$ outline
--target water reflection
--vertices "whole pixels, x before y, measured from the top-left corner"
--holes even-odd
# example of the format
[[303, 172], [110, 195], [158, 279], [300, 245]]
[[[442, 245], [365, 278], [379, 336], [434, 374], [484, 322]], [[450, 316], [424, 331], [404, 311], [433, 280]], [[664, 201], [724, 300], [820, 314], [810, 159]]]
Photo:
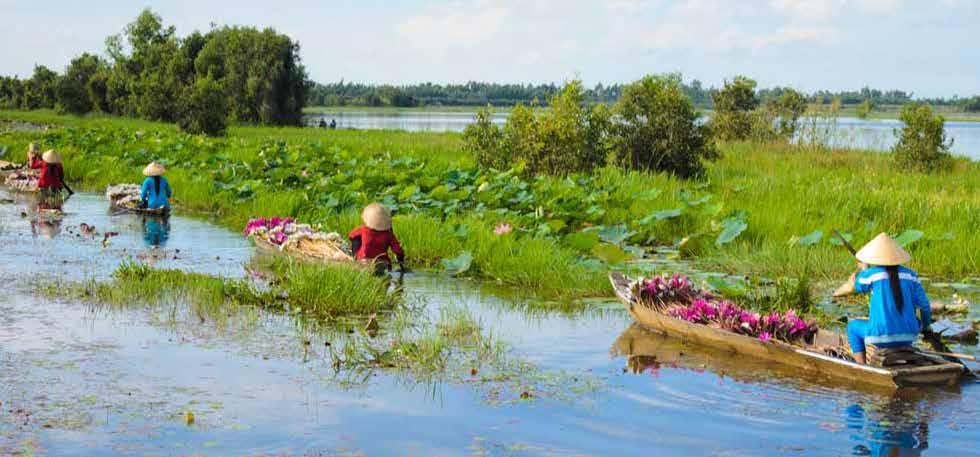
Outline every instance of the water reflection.
[[928, 448], [929, 420], [928, 411], [918, 411], [919, 404], [894, 399], [880, 404], [853, 404], [845, 409], [845, 419], [852, 441], [858, 442], [853, 446], [853, 455], [870, 456], [876, 457], [919, 456]]
[[[768, 390], [780, 385], [792, 385], [794, 390], [807, 391], [822, 399], [828, 405], [841, 411], [841, 422], [824, 421], [819, 424], [820, 429], [835, 433], [847, 432], [850, 445], [848, 454], [866, 456], [919, 456], [929, 447], [929, 425], [934, 414], [944, 411], [948, 414], [954, 405], [962, 401], [959, 388], [943, 389], [923, 389], [883, 390], [872, 387], [867, 393], [861, 393], [866, 386], [856, 384], [849, 387], [856, 389], [853, 393], [843, 395], [829, 390], [838, 381], [802, 373], [798, 370], [739, 356], [711, 348], [687, 344], [680, 340], [648, 331], [635, 324], [625, 330], [615, 342], [611, 351], [612, 355], [627, 357], [625, 372], [657, 378], [666, 370], [709, 372]], [[799, 413], [802, 420], [809, 412], [801, 405]], [[787, 414], [787, 411], [771, 411], [772, 416]], [[752, 400], [730, 399], [732, 403], [747, 402]], [[824, 390], [806, 385], [826, 386]], [[703, 393], [706, 398], [715, 394]]]
[[143, 239], [147, 246], [152, 247], [165, 247], [170, 233], [170, 223], [169, 216], [142, 216]]

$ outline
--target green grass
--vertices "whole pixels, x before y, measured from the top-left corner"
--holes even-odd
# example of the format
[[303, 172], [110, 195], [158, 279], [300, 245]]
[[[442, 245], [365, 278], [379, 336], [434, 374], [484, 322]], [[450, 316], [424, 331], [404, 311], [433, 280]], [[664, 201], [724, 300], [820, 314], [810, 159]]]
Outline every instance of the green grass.
[[282, 289], [291, 312], [320, 317], [331, 317], [347, 315], [364, 315], [392, 308], [397, 297], [388, 297], [389, 277], [376, 277], [355, 266], [348, 265], [326, 266], [309, 264], [277, 256], [261, 261], [260, 268], [271, 270], [277, 279], [276, 286]]
[[[842, 247], [829, 243], [831, 229], [852, 233], [857, 246], [882, 231], [896, 234], [912, 228], [923, 231], [926, 236], [908, 247], [914, 257], [911, 267], [928, 277], [959, 280], [980, 270], [980, 230], [980, 163], [957, 157], [951, 171], [925, 175], [896, 167], [890, 155], [857, 151], [802, 150], [785, 144], [722, 143], [723, 159], [709, 165], [703, 181], [682, 181], [666, 175], [601, 169], [592, 176], [566, 180], [544, 177], [528, 180], [477, 170], [462, 148], [461, 135], [396, 132], [342, 132], [314, 129], [235, 126], [224, 140], [182, 136], [171, 125], [99, 116], [78, 118], [43, 112], [0, 112], [0, 117], [71, 126], [67, 133], [57, 130], [44, 134], [21, 132], [0, 134], [0, 143], [20, 155], [30, 141], [53, 143], [62, 151], [70, 183], [100, 192], [107, 183], [138, 182], [145, 157], [164, 157], [180, 164], [168, 172], [179, 212], [203, 214], [236, 231], [252, 216], [290, 215], [344, 233], [357, 226], [360, 204], [387, 196], [400, 206], [393, 224], [414, 268], [441, 269], [441, 261], [469, 250], [474, 260], [466, 274], [548, 297], [571, 298], [610, 294], [602, 271], [582, 262], [595, 256], [589, 248], [570, 242], [568, 236], [622, 224], [633, 233], [623, 244], [635, 246], [674, 245], [687, 237], [684, 249], [698, 268], [772, 277], [811, 275], [817, 284], [846, 276], [854, 262]], [[742, 213], [749, 228], [727, 245], [715, 245], [722, 219]], [[233, 186], [254, 181], [263, 190], [242, 198], [237, 188], [217, 189], [214, 176], [221, 178], [232, 167], [243, 176], [231, 180]], [[825, 234], [818, 243], [805, 247], [790, 241], [819, 230]], [[656, 211], [681, 209], [679, 217], [642, 220]], [[492, 228], [503, 221], [512, 224], [515, 232], [497, 236]], [[310, 165], [312, 176], [293, 185], [287, 182]], [[412, 157], [413, 162], [372, 172], [372, 168]], [[324, 204], [326, 193], [341, 203], [334, 208]], [[274, 150], [275, 140], [285, 143], [284, 153]], [[461, 184], [446, 186], [462, 174]]]
[[365, 274], [348, 267], [336, 267], [318, 268], [281, 259], [273, 259], [264, 264], [276, 277], [272, 288], [262, 290], [246, 280], [238, 280], [168, 269], [156, 269], [140, 263], [124, 263], [113, 272], [113, 280], [108, 282], [93, 282], [69, 285], [66, 289], [70, 296], [91, 299], [98, 303], [115, 306], [130, 306], [136, 304], [186, 303], [193, 310], [208, 315], [219, 316], [230, 307], [252, 307], [276, 310], [288, 310], [293, 314], [320, 320], [343, 316], [362, 315], [392, 309], [394, 299], [387, 295], [388, 283], [384, 279]]

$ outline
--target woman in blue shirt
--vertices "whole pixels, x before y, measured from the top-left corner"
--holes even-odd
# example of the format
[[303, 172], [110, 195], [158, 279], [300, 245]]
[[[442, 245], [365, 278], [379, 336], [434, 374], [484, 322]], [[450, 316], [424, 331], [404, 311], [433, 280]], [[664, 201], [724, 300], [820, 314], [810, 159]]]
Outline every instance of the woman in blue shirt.
[[149, 209], [158, 209], [162, 208], [169, 210], [169, 199], [172, 194], [168, 181], [162, 176], [165, 172], [165, 168], [160, 164], [152, 162], [142, 171], [146, 178], [142, 183], [141, 192], [143, 207]]
[[869, 319], [850, 319], [847, 328], [848, 338], [854, 358], [858, 363], [866, 363], [865, 345], [869, 344], [883, 348], [910, 346], [918, 337], [919, 333], [927, 329], [931, 322], [931, 310], [929, 301], [915, 271], [900, 265], [911, 260], [911, 256], [896, 242], [885, 233], [881, 233], [855, 254], [859, 262], [860, 270], [851, 275], [850, 281], [839, 288], [834, 295], [840, 296], [855, 292], [869, 295]]

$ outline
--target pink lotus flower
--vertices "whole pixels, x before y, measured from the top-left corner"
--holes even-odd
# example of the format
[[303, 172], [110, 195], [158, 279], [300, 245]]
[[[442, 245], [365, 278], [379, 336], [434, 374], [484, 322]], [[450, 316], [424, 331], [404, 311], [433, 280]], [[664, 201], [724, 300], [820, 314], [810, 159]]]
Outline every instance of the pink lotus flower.
[[512, 228], [509, 224], [505, 223], [501, 223], [494, 229], [494, 233], [499, 236], [499, 235], [503, 235], [511, 232]]
[[768, 332], [762, 332], [758, 335], [758, 339], [763, 342], [768, 342], [772, 339], [772, 335]]
[[280, 245], [284, 244], [287, 241], [288, 237], [284, 232], [278, 231], [280, 232], [275, 232], [272, 236], [272, 240], [275, 244]]

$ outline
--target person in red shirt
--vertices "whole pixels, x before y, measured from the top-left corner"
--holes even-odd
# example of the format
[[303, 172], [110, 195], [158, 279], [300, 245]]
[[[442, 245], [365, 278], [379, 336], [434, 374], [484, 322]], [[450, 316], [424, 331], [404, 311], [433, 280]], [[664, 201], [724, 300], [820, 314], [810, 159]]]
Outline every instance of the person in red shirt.
[[390, 210], [378, 203], [373, 203], [364, 208], [361, 216], [364, 223], [349, 234], [353, 253], [356, 260], [376, 263], [377, 267], [376, 273], [382, 273], [391, 269], [391, 259], [388, 254], [389, 249], [395, 254], [401, 271], [405, 272], [404, 263], [405, 254], [392, 230], [392, 219]]
[[64, 187], [64, 173], [60, 156], [55, 150], [49, 150], [40, 155], [37, 153], [36, 142], [29, 152], [29, 164], [30, 168], [40, 170], [38, 182], [38, 186], [42, 191], [50, 193], [56, 193]]

